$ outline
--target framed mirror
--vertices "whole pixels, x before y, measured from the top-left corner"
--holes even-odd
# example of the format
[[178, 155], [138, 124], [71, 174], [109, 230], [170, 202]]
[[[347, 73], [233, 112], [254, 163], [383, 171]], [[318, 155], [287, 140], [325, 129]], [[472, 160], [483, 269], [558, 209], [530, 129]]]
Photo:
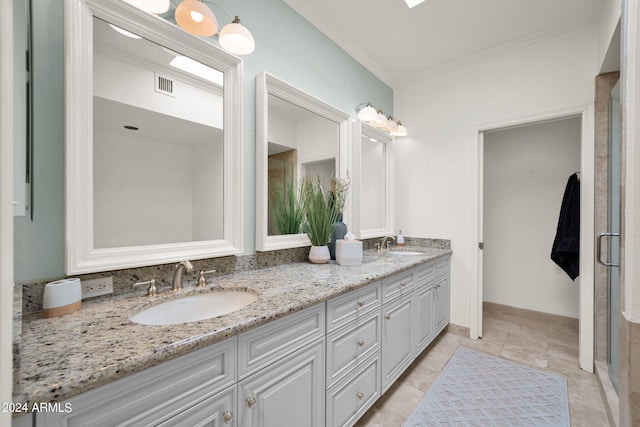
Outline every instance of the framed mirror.
[[[274, 211], [278, 197], [286, 198], [296, 191], [300, 177], [307, 175], [320, 177], [323, 187], [330, 190], [333, 177], [348, 179], [347, 167], [349, 147], [349, 115], [267, 73], [261, 73], [256, 80], [256, 250], [263, 251], [308, 246], [310, 242], [306, 235], [300, 232], [296, 222], [284, 224], [276, 220]], [[348, 225], [351, 216], [349, 203], [343, 216]]]
[[236, 254], [242, 251], [242, 89], [242, 68], [240, 60], [202, 39], [194, 37], [171, 23], [116, 0], [66, 0], [65, 40], [66, 200], [66, 274], [76, 274]]
[[387, 133], [359, 120], [353, 123], [353, 192], [356, 196], [353, 205], [353, 218], [355, 234], [361, 239], [378, 237], [395, 234], [394, 212], [393, 151], [394, 138]]

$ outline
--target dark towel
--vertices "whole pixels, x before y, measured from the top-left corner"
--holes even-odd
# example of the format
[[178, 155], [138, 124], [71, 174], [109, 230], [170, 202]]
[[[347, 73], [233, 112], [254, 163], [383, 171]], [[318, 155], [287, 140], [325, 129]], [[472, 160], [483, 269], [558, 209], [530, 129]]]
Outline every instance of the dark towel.
[[569, 177], [565, 190], [559, 217], [556, 235], [553, 244], [551, 254], [551, 259], [567, 273], [573, 281], [579, 274], [579, 254], [580, 232], [580, 183], [576, 173]]

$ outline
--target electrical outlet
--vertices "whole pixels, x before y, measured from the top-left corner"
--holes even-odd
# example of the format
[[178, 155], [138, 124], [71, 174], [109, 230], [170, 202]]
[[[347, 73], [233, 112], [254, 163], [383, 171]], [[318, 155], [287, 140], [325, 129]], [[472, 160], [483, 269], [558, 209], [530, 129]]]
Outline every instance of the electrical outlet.
[[86, 280], [81, 281], [82, 293], [82, 298], [84, 299], [92, 297], [104, 295], [113, 293], [113, 276], [96, 279]]

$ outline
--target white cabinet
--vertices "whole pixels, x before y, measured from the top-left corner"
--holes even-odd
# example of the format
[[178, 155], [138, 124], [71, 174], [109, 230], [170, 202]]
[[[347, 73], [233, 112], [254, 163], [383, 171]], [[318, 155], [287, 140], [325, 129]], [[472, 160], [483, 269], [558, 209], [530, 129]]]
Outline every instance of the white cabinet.
[[[235, 413], [235, 395], [228, 390], [237, 382], [236, 365], [236, 337], [224, 341], [145, 370], [69, 399], [62, 404], [69, 403], [72, 409], [67, 413], [44, 412], [36, 413], [36, 427], [106, 426], [115, 426], [200, 425], [204, 425], [219, 414], [226, 412]], [[216, 410], [202, 409], [202, 405], [207, 406], [216, 404]]]
[[241, 381], [238, 388], [239, 414], [239, 425], [245, 427], [319, 427], [324, 426], [325, 405], [324, 358], [324, 337]]
[[434, 298], [435, 304], [435, 333], [436, 335], [442, 331], [448, 324], [450, 319], [450, 288], [449, 265], [449, 257], [443, 257], [435, 261], [435, 282], [434, 286], [435, 290]]
[[381, 354], [382, 364], [382, 392], [384, 393], [389, 387], [402, 373], [414, 359], [413, 331], [414, 327], [413, 320], [414, 299], [412, 293], [403, 296], [394, 301], [384, 304], [382, 308], [383, 323], [382, 334], [382, 350]]
[[418, 285], [415, 294], [415, 301], [416, 305], [414, 326], [416, 335], [414, 340], [416, 347], [416, 355], [421, 353], [435, 337], [435, 317], [434, 313], [435, 295], [435, 290], [433, 281], [429, 281]]
[[182, 411], [175, 416], [157, 425], [160, 427], [208, 427], [237, 426], [236, 419], [236, 387], [235, 385]]
[[381, 375], [379, 352], [362, 363], [351, 373], [328, 390], [326, 403], [327, 405], [327, 416], [326, 427], [337, 427], [352, 426], [358, 419], [363, 414], [373, 405], [380, 395], [381, 385], [380, 373]]

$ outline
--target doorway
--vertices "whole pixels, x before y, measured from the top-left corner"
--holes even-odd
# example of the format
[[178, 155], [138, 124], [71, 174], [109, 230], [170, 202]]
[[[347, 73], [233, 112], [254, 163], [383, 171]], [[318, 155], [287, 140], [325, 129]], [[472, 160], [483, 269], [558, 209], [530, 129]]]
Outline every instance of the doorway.
[[555, 235], [563, 194], [569, 177], [580, 170], [581, 158], [581, 117], [575, 116], [484, 132], [482, 223], [483, 233], [483, 302], [575, 318], [579, 318], [579, 280], [574, 281], [550, 259], [551, 248]]

